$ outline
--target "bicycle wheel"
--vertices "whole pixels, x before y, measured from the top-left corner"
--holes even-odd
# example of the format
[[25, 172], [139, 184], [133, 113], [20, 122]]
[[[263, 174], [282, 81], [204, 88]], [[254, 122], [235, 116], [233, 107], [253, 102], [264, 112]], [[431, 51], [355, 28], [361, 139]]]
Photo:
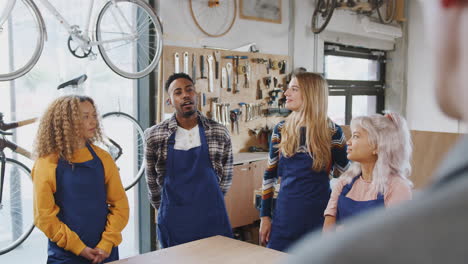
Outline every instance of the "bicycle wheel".
[[158, 17], [150, 6], [142, 0], [116, 0], [107, 2], [100, 12], [97, 20], [96, 31], [96, 38], [99, 44], [98, 47], [104, 61], [114, 72], [126, 78], [134, 79], [144, 77], [153, 71], [156, 67], [160, 59], [162, 50], [162, 27]]
[[104, 143], [105, 147], [114, 159], [119, 169], [122, 182], [126, 190], [127, 190], [134, 186], [139, 180], [143, 174], [144, 170], [144, 149], [145, 141], [143, 129], [139, 124], [138, 121], [128, 114], [120, 112], [111, 112], [103, 115], [102, 122], [102, 126], [104, 134], [107, 138]]
[[0, 65], [0, 81], [4, 81], [13, 80], [22, 76], [31, 70], [37, 62], [42, 52], [46, 35], [45, 25], [41, 15], [36, 5], [30, 0], [21, 0], [16, 2], [7, 19], [0, 27], [0, 46], [2, 50], [0, 53], [0, 57], [9, 58], [9, 61], [5, 60]]
[[4, 171], [5, 171], [2, 188], [0, 206], [0, 255], [4, 254], [18, 247], [30, 234], [34, 228], [33, 219], [33, 188], [29, 169], [25, 165], [18, 161], [6, 157]]
[[382, 23], [387, 24], [391, 23], [394, 19], [395, 14], [396, 10], [396, 0], [376, 0], [376, 7], [378, 15], [379, 18]]
[[312, 31], [316, 34], [318, 34], [322, 32], [328, 24], [331, 19], [332, 16], [336, 5], [336, 0], [318, 0], [316, 4], [316, 6], [313, 13], [311, 27], [312, 27]]
[[219, 37], [227, 34], [232, 27], [236, 19], [237, 9], [237, 0], [190, 0], [189, 3], [191, 15], [197, 27], [205, 34], [211, 37]]

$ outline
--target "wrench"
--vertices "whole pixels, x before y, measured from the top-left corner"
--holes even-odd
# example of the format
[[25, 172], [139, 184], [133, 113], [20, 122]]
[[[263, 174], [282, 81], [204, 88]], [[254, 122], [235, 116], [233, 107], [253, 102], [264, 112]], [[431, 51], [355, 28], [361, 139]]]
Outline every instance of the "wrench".
[[208, 55], [207, 57], [208, 65], [208, 71], [209, 87], [208, 87], [210, 92], [213, 92], [214, 90], [214, 85], [213, 80], [214, 82], [213, 69], [213, 57], [212, 55]]
[[174, 68], [175, 66], [174, 71], [175, 73], [179, 73], [180, 71], [179, 58], [179, 54], [177, 51], [174, 55]]
[[231, 63], [227, 63], [226, 65], [227, 75], [227, 91], [230, 92], [232, 91], [232, 65]]
[[185, 74], [189, 74], [189, 56], [188, 52], [184, 52], [183, 55], [183, 61], [184, 71], [183, 71]]

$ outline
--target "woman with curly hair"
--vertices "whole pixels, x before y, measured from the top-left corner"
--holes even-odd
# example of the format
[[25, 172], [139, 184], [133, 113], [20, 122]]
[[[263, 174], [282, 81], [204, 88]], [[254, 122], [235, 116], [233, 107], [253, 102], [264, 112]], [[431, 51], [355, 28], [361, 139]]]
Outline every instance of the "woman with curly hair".
[[351, 122], [352, 137], [348, 141], [348, 159], [353, 161], [352, 165], [340, 178], [334, 187], [327, 208], [324, 213], [325, 217], [324, 232], [333, 229], [338, 221], [340, 225], [343, 221], [376, 207], [382, 206], [386, 207], [401, 203], [403, 201], [411, 199], [412, 195], [411, 191], [412, 183], [408, 178], [411, 171], [410, 159], [412, 151], [410, 133], [404, 118], [394, 112], [383, 115], [362, 116], [354, 118]]
[[[330, 196], [329, 175], [333, 172], [334, 176], [338, 176], [347, 169], [349, 162], [346, 156], [346, 140], [341, 128], [327, 117], [328, 101], [328, 85], [324, 78], [318, 74], [307, 72], [299, 72], [292, 78], [286, 93], [286, 107], [292, 111], [285, 121], [280, 122], [274, 129], [270, 146], [270, 152], [267, 169], [264, 175], [261, 208], [260, 240], [262, 244], [268, 243], [268, 247], [276, 250], [285, 251], [295, 242], [308, 232], [322, 228], [324, 219], [323, 214]], [[275, 183], [280, 176], [281, 183], [274, 214], [272, 219], [272, 203]]]
[[113, 261], [118, 259], [118, 246], [122, 240], [121, 233], [128, 221], [129, 215], [129, 209], [127, 197], [120, 179], [118, 168], [109, 154], [92, 143], [101, 140], [101, 132], [94, 102], [90, 97], [73, 95], [58, 98], [52, 102], [41, 119], [35, 143], [35, 153], [37, 158], [32, 171], [34, 190], [34, 214], [35, 224], [49, 238], [48, 247], [48, 263], [97, 263]]

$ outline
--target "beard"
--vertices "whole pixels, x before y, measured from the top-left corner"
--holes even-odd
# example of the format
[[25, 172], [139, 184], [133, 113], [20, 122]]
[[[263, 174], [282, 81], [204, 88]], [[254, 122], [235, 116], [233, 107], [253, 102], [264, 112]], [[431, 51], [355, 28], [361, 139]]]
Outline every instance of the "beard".
[[183, 112], [182, 114], [184, 118], [187, 118], [193, 116], [196, 112], [196, 110], [189, 110], [191, 111]]

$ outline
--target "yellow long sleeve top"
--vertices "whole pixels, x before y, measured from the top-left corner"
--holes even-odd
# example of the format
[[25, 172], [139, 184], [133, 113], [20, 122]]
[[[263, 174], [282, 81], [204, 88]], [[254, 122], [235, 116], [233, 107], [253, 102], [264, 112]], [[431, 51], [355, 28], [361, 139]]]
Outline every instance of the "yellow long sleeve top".
[[[43, 231], [48, 238], [59, 246], [78, 255], [79, 255], [86, 246], [79, 236], [57, 217], [60, 209], [55, 202], [54, 195], [56, 191], [56, 170], [58, 162], [58, 154], [52, 154], [37, 159], [33, 167], [32, 172], [34, 195], [34, 220], [36, 227]], [[109, 207], [109, 211], [105, 228], [97, 247], [110, 253], [112, 249], [121, 243], [122, 239], [121, 233], [128, 221], [129, 215], [129, 206], [127, 197], [121, 181], [118, 169], [114, 161], [108, 153], [95, 145], [91, 145], [93, 149], [101, 160], [104, 168], [107, 197], [106, 201]], [[78, 163], [89, 161], [93, 158], [89, 151], [86, 147], [76, 151], [71, 162]]]

